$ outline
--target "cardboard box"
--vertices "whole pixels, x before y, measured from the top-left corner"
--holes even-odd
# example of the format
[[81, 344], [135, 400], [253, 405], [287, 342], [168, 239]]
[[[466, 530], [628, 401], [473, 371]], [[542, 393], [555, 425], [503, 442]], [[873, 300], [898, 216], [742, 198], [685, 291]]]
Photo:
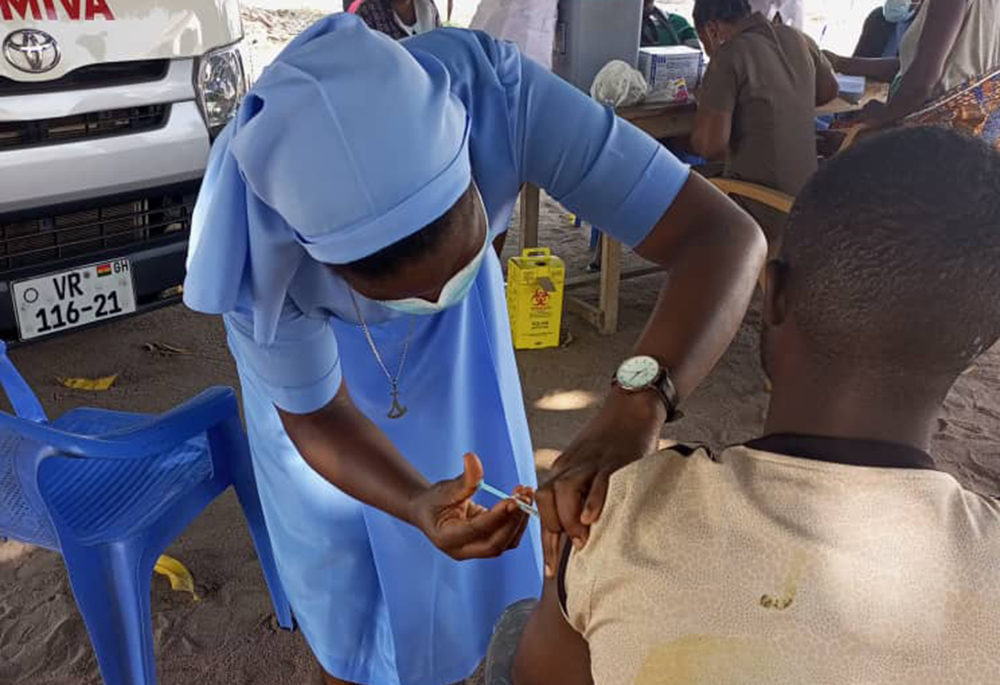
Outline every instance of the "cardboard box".
[[683, 78], [687, 93], [694, 91], [700, 83], [704, 65], [703, 53], [697, 49], [686, 46], [670, 46], [668, 47], [644, 47], [640, 49], [638, 67], [649, 85], [650, 90], [647, 100], [652, 101], [667, 99], [673, 99], [673, 95], [677, 90], [678, 81]]

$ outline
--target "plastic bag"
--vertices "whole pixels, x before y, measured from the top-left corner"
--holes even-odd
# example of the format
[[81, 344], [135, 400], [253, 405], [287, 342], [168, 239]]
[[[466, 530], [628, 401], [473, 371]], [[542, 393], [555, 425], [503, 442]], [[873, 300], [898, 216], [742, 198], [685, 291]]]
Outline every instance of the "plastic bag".
[[193, 577], [184, 565], [177, 560], [166, 555], [162, 555], [158, 559], [154, 568], [154, 573], [165, 576], [169, 580], [172, 591], [182, 591], [190, 593], [196, 602], [200, 600], [195, 591]]
[[118, 378], [118, 373], [114, 375], [92, 379], [84, 378], [57, 378], [58, 382], [65, 387], [71, 389], [91, 391], [106, 391], [110, 389]]
[[591, 96], [599, 102], [616, 107], [635, 105], [642, 102], [648, 94], [648, 85], [642, 74], [623, 61], [614, 60], [603, 67], [596, 77], [591, 88]]
[[517, 45], [521, 52], [551, 70], [552, 53], [556, 26], [558, 0], [480, 0], [475, 14], [470, 24], [470, 28], [484, 31], [495, 38], [511, 41]]

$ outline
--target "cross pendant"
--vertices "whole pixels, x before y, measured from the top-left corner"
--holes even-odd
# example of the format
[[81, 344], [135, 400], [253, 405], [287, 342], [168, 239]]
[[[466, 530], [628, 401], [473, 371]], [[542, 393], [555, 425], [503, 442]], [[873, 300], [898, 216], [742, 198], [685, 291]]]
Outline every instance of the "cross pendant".
[[387, 416], [389, 419], [398, 419], [403, 417], [408, 411], [406, 407], [400, 404], [398, 396], [399, 392], [395, 385], [391, 391], [392, 400], [392, 404]]

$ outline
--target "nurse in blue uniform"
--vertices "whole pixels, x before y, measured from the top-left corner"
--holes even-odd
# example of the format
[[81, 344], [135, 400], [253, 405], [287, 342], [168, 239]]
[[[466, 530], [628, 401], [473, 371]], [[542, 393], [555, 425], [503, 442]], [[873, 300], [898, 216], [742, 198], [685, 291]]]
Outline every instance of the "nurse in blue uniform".
[[585, 543], [587, 526], [598, 514], [608, 473], [648, 452], [672, 408], [708, 371], [731, 340], [747, 305], [764, 257], [763, 237], [749, 218], [650, 139], [504, 44], [474, 32], [444, 29], [397, 44], [344, 14], [325, 18], [298, 37], [264, 73], [214, 147], [194, 219], [184, 300], [193, 310], [223, 315], [230, 348], [238, 366], [254, 465], [281, 576], [298, 622], [329, 683], [440, 685], [468, 677], [486, 650], [492, 625], [505, 606], [541, 590], [540, 527], [509, 501], [495, 503], [475, 492], [481, 478], [506, 490], [535, 485], [533, 455], [508, 324], [500, 262], [491, 244], [504, 233], [522, 183], [536, 183], [572, 210], [671, 270], [663, 295], [635, 351], [657, 367], [656, 381], [622, 377], [579, 441], [560, 458], [557, 478], [539, 493], [545, 526]]

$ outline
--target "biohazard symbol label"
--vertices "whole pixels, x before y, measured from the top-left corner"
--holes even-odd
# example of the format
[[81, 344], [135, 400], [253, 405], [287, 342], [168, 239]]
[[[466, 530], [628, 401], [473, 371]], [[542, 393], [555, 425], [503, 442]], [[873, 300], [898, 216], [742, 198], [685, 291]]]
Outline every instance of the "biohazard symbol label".
[[542, 289], [536, 289], [532, 297], [532, 304], [535, 309], [543, 309], [547, 307], [549, 303], [550, 295], [549, 293]]

